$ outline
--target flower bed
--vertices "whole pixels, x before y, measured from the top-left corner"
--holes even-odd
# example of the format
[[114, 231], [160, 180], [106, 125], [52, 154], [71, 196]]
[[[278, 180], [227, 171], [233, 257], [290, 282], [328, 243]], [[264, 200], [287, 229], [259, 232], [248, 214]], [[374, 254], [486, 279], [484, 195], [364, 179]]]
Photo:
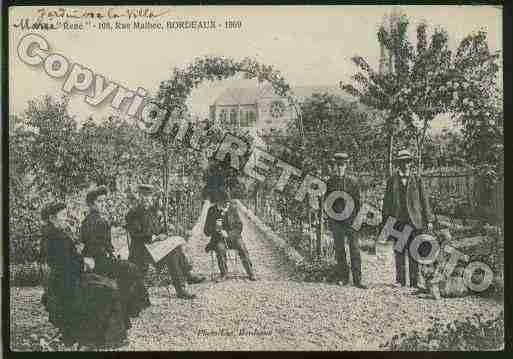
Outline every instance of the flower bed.
[[394, 351], [444, 351], [501, 350], [504, 346], [504, 313], [503, 311], [495, 318], [484, 321], [481, 314], [475, 314], [462, 320], [455, 320], [445, 324], [441, 322], [438, 318], [432, 318], [434, 322], [433, 326], [428, 329], [427, 333], [421, 333], [414, 331], [408, 334], [403, 332], [399, 335], [395, 335], [391, 340], [382, 345], [382, 348]]

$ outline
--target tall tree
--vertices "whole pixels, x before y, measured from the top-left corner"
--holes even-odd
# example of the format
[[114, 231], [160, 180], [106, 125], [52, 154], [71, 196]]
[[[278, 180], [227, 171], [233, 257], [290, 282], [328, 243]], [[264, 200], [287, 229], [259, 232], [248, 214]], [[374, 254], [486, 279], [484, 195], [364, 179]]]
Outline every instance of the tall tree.
[[[418, 25], [416, 32], [416, 47], [407, 40], [408, 18], [401, 15], [388, 31], [382, 26], [378, 33], [378, 41], [391, 53], [394, 64], [394, 72], [380, 73], [373, 70], [364, 59], [358, 56], [353, 57], [353, 61], [361, 70], [353, 76], [354, 84], [346, 84], [341, 87], [358, 97], [361, 102], [384, 112], [386, 116], [385, 132], [389, 139], [388, 154], [388, 170], [390, 175], [393, 139], [395, 135], [403, 136], [412, 141], [416, 149], [418, 170], [422, 171], [422, 154], [428, 130], [433, 119], [443, 113], [464, 114], [470, 115], [468, 109], [462, 108], [472, 100], [467, 99], [462, 104], [462, 96], [468, 97], [468, 92], [472, 92], [475, 97], [484, 96], [481, 101], [489, 101], [490, 95], [485, 93], [485, 90], [495, 76], [497, 54], [491, 54], [486, 45], [486, 33], [480, 32], [476, 35], [471, 35], [462, 41], [454, 58], [448, 47], [448, 33], [442, 29], [436, 29], [428, 40], [426, 23]], [[473, 86], [468, 85], [471, 76]], [[466, 126], [470, 132], [472, 126]]]
[[454, 82], [453, 87], [455, 91], [453, 104], [454, 118], [462, 122], [463, 128], [463, 141], [467, 159], [472, 165], [489, 164], [495, 166], [500, 165], [501, 157], [496, 155], [502, 153], [503, 135], [503, 95], [502, 90], [498, 83], [499, 64], [497, 62], [500, 57], [498, 52], [492, 53], [488, 47], [486, 31], [479, 31], [466, 37], [461, 42], [455, 54], [453, 70], [457, 73], [458, 81]]
[[86, 153], [83, 142], [78, 134], [77, 122], [67, 112], [68, 97], [54, 98], [46, 95], [43, 99], [29, 101], [28, 108], [24, 113], [25, 125], [32, 129], [33, 135], [33, 140], [27, 154], [33, 168], [35, 177], [39, 185], [46, 185], [53, 191], [55, 196], [63, 199], [69, 194], [78, 189], [87, 185], [86, 173], [88, 173], [87, 162], [81, 161]]

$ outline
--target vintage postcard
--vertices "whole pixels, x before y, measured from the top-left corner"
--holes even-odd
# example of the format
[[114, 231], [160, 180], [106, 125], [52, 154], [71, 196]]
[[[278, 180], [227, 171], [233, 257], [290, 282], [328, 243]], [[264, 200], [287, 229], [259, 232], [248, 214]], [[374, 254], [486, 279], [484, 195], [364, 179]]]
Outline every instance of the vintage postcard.
[[260, 351], [264, 350], [365, 351], [405, 351], [504, 350], [503, 41], [502, 6], [13, 6], [8, 7], [8, 118], [2, 131], [8, 131], [9, 215], [4, 224], [8, 226], [9, 339], [5, 351]]

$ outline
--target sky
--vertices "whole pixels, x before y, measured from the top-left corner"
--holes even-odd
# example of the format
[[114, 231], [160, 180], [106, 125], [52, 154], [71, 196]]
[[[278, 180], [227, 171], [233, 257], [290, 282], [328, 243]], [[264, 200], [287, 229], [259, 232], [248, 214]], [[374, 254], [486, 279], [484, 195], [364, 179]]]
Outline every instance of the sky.
[[[169, 79], [173, 68], [186, 66], [196, 57], [205, 55], [224, 56], [240, 59], [249, 56], [280, 71], [291, 86], [319, 85], [336, 87], [340, 81], [348, 82], [357, 69], [350, 60], [353, 55], [361, 55], [376, 69], [378, 64], [379, 52], [376, 33], [384, 15], [392, 10], [391, 6], [346, 6], [336, 6], [212, 7], [162, 7], [155, 10], [167, 10], [169, 20], [214, 20], [222, 22], [228, 19], [242, 20], [242, 29], [218, 29], [210, 31], [187, 30], [171, 31], [100, 31], [96, 29], [80, 31], [53, 31], [41, 32], [50, 45], [51, 51], [66, 56], [70, 61], [79, 63], [115, 82], [133, 90], [141, 87], [154, 94], [162, 80]], [[500, 10], [492, 6], [400, 6], [401, 10], [410, 18], [409, 36], [414, 40], [416, 24], [426, 20], [432, 32], [436, 26], [448, 30], [451, 49], [455, 49], [464, 36], [480, 29], [487, 30], [489, 45], [492, 50], [502, 50], [502, 16]], [[16, 54], [18, 43], [26, 32], [11, 26], [22, 18], [34, 18], [39, 7], [10, 7], [9, 59], [10, 114], [21, 113], [27, 106], [28, 100], [47, 94], [59, 95], [63, 80], [50, 78], [40, 66], [32, 67], [22, 62]], [[246, 87], [254, 85], [257, 81], [241, 81], [236, 79], [202, 85], [194, 91], [189, 101], [191, 112], [207, 117], [208, 107], [224, 89], [230, 86]], [[84, 103], [84, 93], [76, 92], [71, 99], [69, 113], [81, 119], [89, 117], [100, 118], [110, 112], [108, 106], [94, 107]]]

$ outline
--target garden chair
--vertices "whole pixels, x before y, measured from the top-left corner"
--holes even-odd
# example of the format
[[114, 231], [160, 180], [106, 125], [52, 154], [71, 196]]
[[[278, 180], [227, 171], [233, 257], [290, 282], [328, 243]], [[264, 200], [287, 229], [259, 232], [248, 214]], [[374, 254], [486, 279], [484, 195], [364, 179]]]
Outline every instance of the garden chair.
[[[227, 252], [227, 262], [228, 270], [227, 277], [237, 278], [241, 276], [240, 266], [239, 261], [239, 254], [237, 250], [233, 249], [229, 249], [226, 244]], [[215, 250], [210, 250], [210, 258], [211, 272], [210, 277], [213, 282], [217, 274], [220, 274], [219, 269], [216, 270], [217, 264], [217, 258]]]

